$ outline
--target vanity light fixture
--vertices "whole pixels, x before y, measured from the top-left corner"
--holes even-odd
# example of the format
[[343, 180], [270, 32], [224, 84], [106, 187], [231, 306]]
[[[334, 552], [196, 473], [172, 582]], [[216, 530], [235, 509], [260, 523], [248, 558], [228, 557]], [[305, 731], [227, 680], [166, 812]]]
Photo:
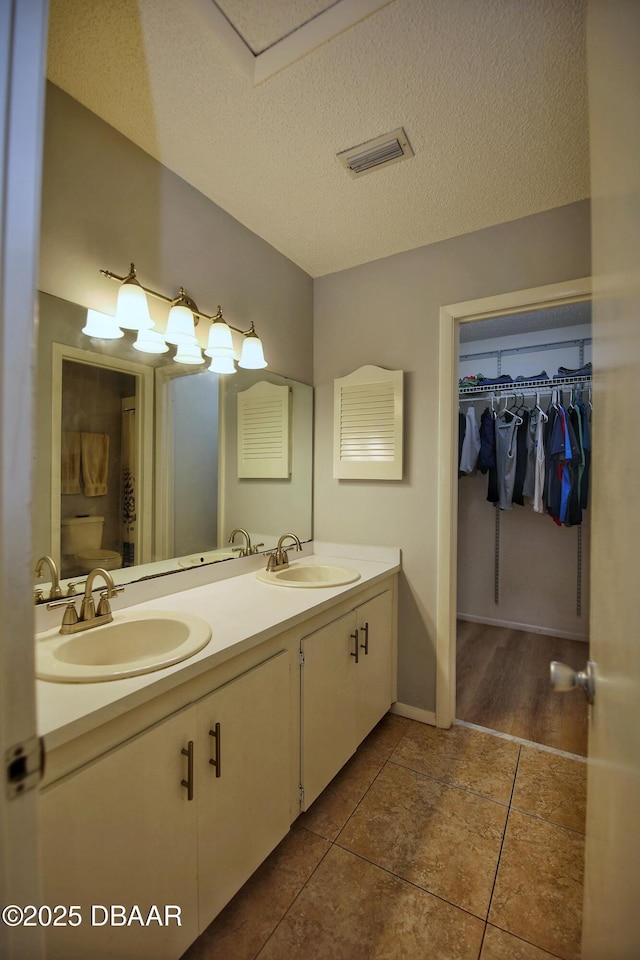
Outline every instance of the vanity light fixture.
[[115, 321], [117, 326], [125, 330], [132, 330], [149, 329], [153, 327], [153, 322], [150, 317], [145, 293], [136, 276], [135, 265], [131, 263], [130, 272], [125, 278], [121, 278], [121, 286], [118, 292], [117, 307]]
[[88, 336], [101, 339], [118, 339], [124, 337], [124, 332], [116, 323], [114, 318], [110, 316], [88, 308], [87, 315], [86, 324], [82, 331]]
[[[98, 339], [115, 339], [123, 335], [122, 330], [137, 330], [137, 337], [133, 345], [138, 351], [150, 353], [165, 353], [169, 344], [178, 347], [173, 360], [186, 364], [201, 364], [205, 361], [194, 330], [201, 318], [211, 322], [205, 355], [213, 359], [209, 369], [216, 373], [227, 374], [235, 373], [237, 356], [233, 343], [232, 330], [244, 338], [238, 365], [247, 369], [260, 369], [267, 366], [261, 342], [252, 321], [249, 330], [242, 330], [226, 322], [219, 305], [216, 315], [203, 314], [181, 286], [177, 298], [171, 298], [143, 286], [137, 278], [135, 266], [131, 263], [129, 274], [123, 277], [106, 270], [100, 270], [104, 276], [120, 283], [115, 319], [89, 309], [83, 333]], [[156, 331], [148, 309], [147, 295], [166, 303], [170, 307], [165, 333]]]
[[197, 365], [205, 363], [202, 351], [197, 342], [192, 344], [182, 344], [178, 346], [176, 353], [173, 358], [175, 362], [192, 365]]
[[177, 346], [188, 345], [195, 345], [197, 341], [195, 333], [195, 314], [200, 315], [196, 305], [187, 295], [181, 286], [179, 296], [173, 303], [170, 310], [164, 337], [166, 342]]
[[217, 312], [212, 319], [213, 321], [209, 331], [208, 344], [205, 351], [205, 355], [212, 358], [235, 357], [235, 352], [230, 327], [223, 318], [220, 306], [218, 306]]
[[151, 354], [162, 354], [168, 352], [169, 348], [162, 335], [151, 329], [145, 329], [139, 331], [136, 339], [133, 344], [134, 348], [139, 351]]
[[264, 357], [262, 343], [255, 332], [254, 325], [252, 321], [250, 329], [245, 335], [239, 366], [248, 369], [258, 369], [265, 368], [267, 364]]
[[233, 358], [230, 356], [222, 357], [214, 357], [208, 369], [213, 373], [224, 374], [232, 374], [236, 372]]

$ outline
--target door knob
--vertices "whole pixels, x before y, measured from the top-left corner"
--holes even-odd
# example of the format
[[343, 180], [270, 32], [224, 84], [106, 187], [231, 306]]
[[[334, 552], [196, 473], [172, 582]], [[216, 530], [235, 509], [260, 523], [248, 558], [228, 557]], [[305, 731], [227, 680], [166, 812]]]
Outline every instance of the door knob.
[[593, 705], [595, 694], [595, 678], [594, 669], [595, 665], [593, 661], [588, 661], [584, 671], [576, 671], [568, 665], [558, 661], [552, 661], [550, 665], [550, 680], [552, 689], [557, 692], [566, 692], [580, 686], [583, 689], [588, 703]]

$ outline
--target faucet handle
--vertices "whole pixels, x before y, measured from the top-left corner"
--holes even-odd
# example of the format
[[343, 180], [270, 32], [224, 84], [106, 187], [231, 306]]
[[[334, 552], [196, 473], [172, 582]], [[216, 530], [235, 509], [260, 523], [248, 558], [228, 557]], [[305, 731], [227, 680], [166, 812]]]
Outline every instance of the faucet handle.
[[68, 597], [75, 596], [77, 592], [76, 587], [84, 585], [85, 580], [81, 580], [79, 581], [69, 582], [67, 586], [67, 590], [66, 595]]
[[66, 606], [62, 621], [62, 627], [75, 625], [78, 621], [78, 614], [73, 600], [66, 600]]
[[109, 601], [110, 595], [109, 590], [101, 592], [99, 601], [97, 609], [97, 616], [99, 617], [109, 615], [111, 614], [111, 610]]
[[253, 545], [251, 549], [251, 554], [253, 555], [257, 554], [260, 548], [264, 547], [264, 543], [259, 543], [254, 545]]

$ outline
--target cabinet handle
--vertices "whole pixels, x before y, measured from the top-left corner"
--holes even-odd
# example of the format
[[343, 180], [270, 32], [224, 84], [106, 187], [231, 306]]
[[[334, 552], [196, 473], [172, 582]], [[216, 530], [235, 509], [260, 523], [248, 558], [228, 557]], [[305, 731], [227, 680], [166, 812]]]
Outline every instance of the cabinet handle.
[[365, 655], [368, 655], [369, 635], [368, 630], [369, 632], [369, 625], [367, 621], [362, 628], [365, 635], [365, 640], [364, 644], [361, 644], [361, 648], [364, 649]]
[[187, 780], [182, 779], [181, 785], [187, 788], [188, 801], [192, 801], [194, 794], [194, 743], [191, 739], [188, 743], [187, 749], [183, 748], [181, 752], [182, 755], [187, 756]]
[[355, 658], [356, 665], [359, 661], [359, 632], [357, 628], [356, 628], [355, 632], [350, 635], [353, 640], [354, 638], [355, 644], [355, 649], [349, 654]]
[[214, 729], [209, 729], [209, 735], [215, 739], [215, 759], [209, 759], [209, 764], [213, 765], [216, 769], [216, 778], [221, 777], [221, 769], [220, 724], [221, 723], [217, 722]]

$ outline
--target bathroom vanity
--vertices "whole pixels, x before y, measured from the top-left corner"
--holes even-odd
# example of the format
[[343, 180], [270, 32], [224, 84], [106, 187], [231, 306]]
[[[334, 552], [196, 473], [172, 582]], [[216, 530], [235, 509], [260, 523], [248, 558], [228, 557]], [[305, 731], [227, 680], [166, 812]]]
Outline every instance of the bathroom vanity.
[[[177, 960], [283, 838], [300, 812], [308, 808], [396, 699], [396, 630], [398, 551], [378, 548], [323, 547], [323, 553], [301, 562], [344, 566], [360, 574], [357, 580], [338, 586], [296, 589], [259, 580], [255, 562], [250, 572], [136, 605], [137, 614], [162, 609], [193, 613], [211, 624], [212, 640], [189, 660], [153, 673], [100, 683], [38, 683], [39, 722], [47, 753], [40, 802], [43, 903], [76, 907], [82, 922], [46, 928], [48, 957], [58, 958], [123, 956]], [[114, 917], [109, 911], [113, 904], [126, 908]]]

